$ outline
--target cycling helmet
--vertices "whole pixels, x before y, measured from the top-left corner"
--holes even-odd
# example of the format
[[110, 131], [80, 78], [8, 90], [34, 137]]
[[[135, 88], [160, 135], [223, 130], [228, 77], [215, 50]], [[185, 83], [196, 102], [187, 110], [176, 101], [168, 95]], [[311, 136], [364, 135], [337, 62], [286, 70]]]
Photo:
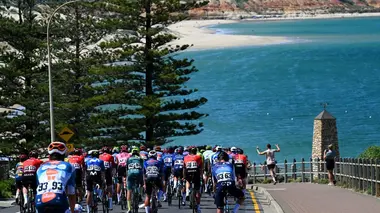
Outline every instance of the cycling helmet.
[[115, 146], [114, 148], [113, 146], [112, 152], [114, 153], [118, 153], [119, 151], [119, 147]]
[[190, 150], [191, 155], [192, 154], [196, 154], [197, 152], [197, 148], [196, 147], [192, 147]]
[[161, 152], [161, 147], [160, 146], [156, 146], [154, 149], [154, 150], [159, 152], [160, 150]]
[[216, 146], [215, 150], [218, 151], [222, 151], [222, 147], [220, 146]]
[[237, 151], [238, 154], [244, 154], [244, 151], [242, 149], [238, 148]]
[[131, 153], [134, 154], [139, 154], [139, 150], [136, 146], [135, 148], [132, 148]]
[[103, 153], [110, 153], [110, 148], [106, 146], [105, 145], [102, 149]]
[[19, 160], [22, 162], [23, 162], [28, 159], [28, 155], [24, 154], [22, 154], [19, 156]]
[[212, 150], [212, 147], [209, 145], [204, 148], [207, 150]]
[[189, 149], [190, 148], [186, 146], [185, 148], [184, 146], [184, 151], [188, 151]]
[[51, 155], [55, 153], [62, 155], [65, 155], [67, 151], [67, 148], [65, 144], [61, 142], [53, 142], [51, 143], [50, 143], [48, 147], [48, 151], [49, 155]]
[[229, 155], [225, 152], [223, 151], [218, 154], [218, 158], [219, 162], [221, 160], [223, 160], [227, 162], [229, 161]]
[[99, 157], [99, 151], [97, 150], [90, 150], [88, 154], [92, 156], [93, 157]]
[[83, 209], [84, 210], [82, 206], [79, 204], [75, 204], [74, 211], [74, 213], [82, 213]]
[[157, 156], [157, 152], [153, 150], [152, 150], [148, 153], [148, 157], [151, 158], [156, 158]]
[[173, 154], [174, 152], [174, 148], [172, 147], [168, 147], [168, 149], [167, 150], [169, 154]]
[[82, 154], [80, 149], [76, 148], [75, 148], [73, 152], [73, 155], [77, 155], [80, 156]]
[[140, 148], [141, 151], [145, 151], [146, 149], [147, 148], [143, 145], [141, 145]]
[[232, 152], [236, 152], [237, 150], [237, 148], [235, 147], [231, 147], [230, 151]]
[[203, 149], [201, 149], [200, 152], [202, 154], [206, 151]]
[[37, 151], [34, 150], [30, 151], [29, 156], [29, 157], [38, 158], [38, 154]]
[[122, 145], [120, 151], [121, 152], [128, 152], [128, 146], [126, 145]]

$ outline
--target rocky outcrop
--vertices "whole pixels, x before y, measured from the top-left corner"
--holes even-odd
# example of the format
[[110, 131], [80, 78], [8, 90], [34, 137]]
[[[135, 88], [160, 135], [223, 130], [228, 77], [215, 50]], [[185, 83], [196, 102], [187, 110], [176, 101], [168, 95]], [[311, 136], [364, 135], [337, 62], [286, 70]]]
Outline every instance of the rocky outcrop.
[[304, 12], [311, 13], [322, 13], [345, 12], [380, 12], [380, 0], [209, 0], [209, 5], [190, 11], [191, 16], [201, 16], [206, 17], [221, 16], [232, 13], [264, 14], [276, 14], [283, 15], [283, 14]]

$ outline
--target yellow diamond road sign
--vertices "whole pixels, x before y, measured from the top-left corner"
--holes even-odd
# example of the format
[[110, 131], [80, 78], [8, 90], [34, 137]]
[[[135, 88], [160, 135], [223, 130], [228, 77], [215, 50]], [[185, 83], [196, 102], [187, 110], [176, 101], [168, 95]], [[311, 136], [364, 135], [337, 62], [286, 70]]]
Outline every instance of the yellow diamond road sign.
[[59, 136], [64, 140], [66, 141], [64, 142], [68, 142], [70, 139], [74, 134], [74, 132], [70, 129], [66, 127], [64, 128], [63, 128], [61, 132], [60, 131]]
[[74, 151], [74, 144], [66, 144], [66, 148], [67, 147], [69, 153], [73, 151]]

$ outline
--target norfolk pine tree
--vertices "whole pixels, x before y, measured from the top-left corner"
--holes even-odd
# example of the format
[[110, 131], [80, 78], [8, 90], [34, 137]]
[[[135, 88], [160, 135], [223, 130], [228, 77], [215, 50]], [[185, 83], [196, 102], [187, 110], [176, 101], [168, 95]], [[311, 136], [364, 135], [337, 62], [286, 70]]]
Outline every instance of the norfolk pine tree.
[[167, 26], [176, 22], [181, 21], [187, 18], [186, 12], [190, 9], [202, 6], [208, 2], [198, 3], [182, 3], [178, 0], [151, 0], [123, 1], [115, 0], [116, 4], [125, 9], [128, 15], [129, 24], [137, 33], [135, 37], [130, 38], [129, 44], [123, 45], [123, 50], [128, 53], [133, 52], [133, 56], [127, 59], [133, 62], [135, 72], [144, 77], [142, 84], [144, 85], [144, 90], [135, 89], [140, 93], [140, 99], [137, 104], [139, 108], [138, 112], [144, 118], [136, 118], [144, 128], [145, 136], [145, 144], [149, 146], [156, 145], [161, 145], [168, 142], [171, 137], [197, 134], [203, 130], [203, 124], [197, 120], [208, 115], [195, 111], [196, 108], [206, 103], [207, 99], [203, 97], [190, 99], [189, 95], [197, 91], [196, 89], [188, 89], [185, 84], [190, 80], [189, 75], [199, 70], [192, 65], [193, 61], [186, 58], [182, 59], [173, 56], [174, 53], [186, 49], [190, 45], [177, 46], [173, 48], [168, 47], [167, 43], [177, 38], [167, 30]]

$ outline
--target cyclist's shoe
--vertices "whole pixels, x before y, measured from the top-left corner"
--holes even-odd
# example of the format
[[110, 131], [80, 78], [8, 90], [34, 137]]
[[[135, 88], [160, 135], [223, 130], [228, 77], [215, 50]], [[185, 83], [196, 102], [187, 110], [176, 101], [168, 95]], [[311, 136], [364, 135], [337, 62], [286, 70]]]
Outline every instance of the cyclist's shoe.
[[160, 201], [156, 202], [158, 203], [157, 206], [158, 208], [162, 207], [162, 205]]
[[185, 201], [182, 201], [182, 206], [186, 206], [186, 205]]
[[163, 200], [163, 202], [167, 202], [167, 197], [164, 197]]

